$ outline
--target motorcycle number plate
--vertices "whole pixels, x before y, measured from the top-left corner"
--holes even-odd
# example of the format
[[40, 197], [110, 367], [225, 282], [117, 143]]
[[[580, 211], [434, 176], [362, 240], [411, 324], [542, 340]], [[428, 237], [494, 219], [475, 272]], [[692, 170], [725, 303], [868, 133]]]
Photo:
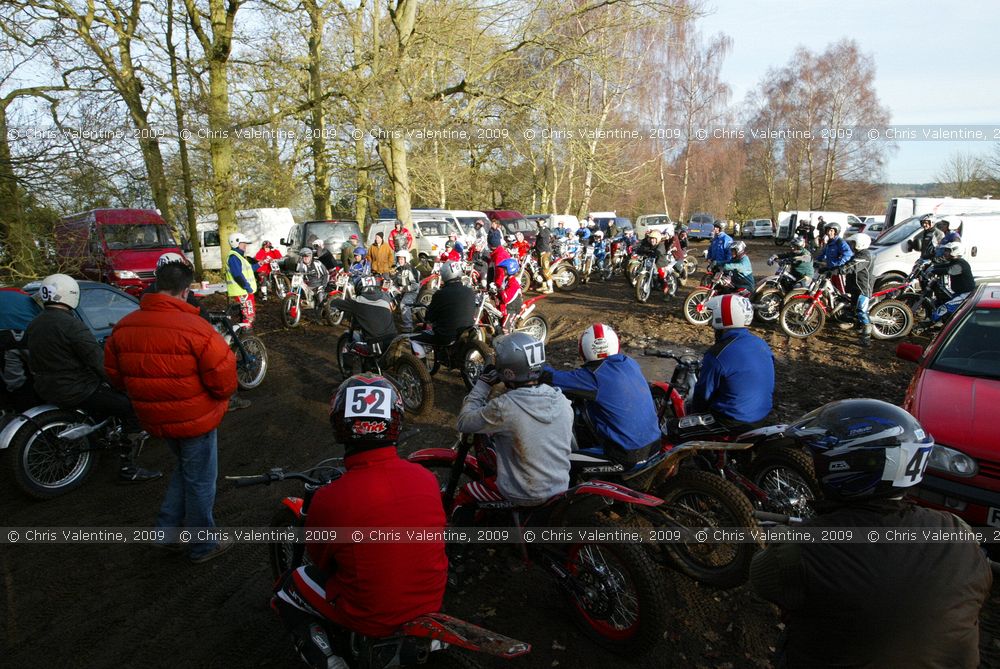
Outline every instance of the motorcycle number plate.
[[424, 356], [426, 352], [424, 346], [419, 342], [411, 340], [411, 343], [413, 351], [416, 354], [420, 357]]
[[291, 286], [294, 288], [303, 286], [303, 277], [300, 275], [294, 275], [291, 280]]

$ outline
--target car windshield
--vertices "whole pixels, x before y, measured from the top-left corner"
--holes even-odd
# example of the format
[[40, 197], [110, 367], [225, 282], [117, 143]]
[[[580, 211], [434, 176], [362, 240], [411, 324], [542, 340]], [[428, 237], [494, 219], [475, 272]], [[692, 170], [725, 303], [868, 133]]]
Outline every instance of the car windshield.
[[126, 223], [101, 226], [103, 236], [109, 250], [142, 249], [173, 247], [178, 246], [166, 224], [144, 223]]
[[644, 225], [648, 226], [661, 225], [667, 224], [671, 222], [668, 216], [664, 215], [654, 216], [645, 216], [643, 221]]
[[426, 236], [447, 236], [453, 232], [456, 232], [449, 221], [439, 220], [431, 221], [419, 221], [416, 224], [422, 234]]
[[347, 221], [343, 222], [331, 222], [309, 223], [305, 225], [304, 236], [305, 245], [310, 245], [317, 239], [322, 239], [327, 248], [334, 249], [343, 244], [354, 233], [361, 239], [361, 232], [356, 222]]
[[929, 369], [958, 374], [985, 378], [1000, 379], [1000, 309], [975, 308], [971, 310], [966, 317], [949, 335], [947, 340], [941, 347]]
[[919, 217], [913, 217], [893, 227], [880, 236], [873, 244], [879, 246], [890, 246], [901, 242], [907, 239], [917, 231], [920, 227]]

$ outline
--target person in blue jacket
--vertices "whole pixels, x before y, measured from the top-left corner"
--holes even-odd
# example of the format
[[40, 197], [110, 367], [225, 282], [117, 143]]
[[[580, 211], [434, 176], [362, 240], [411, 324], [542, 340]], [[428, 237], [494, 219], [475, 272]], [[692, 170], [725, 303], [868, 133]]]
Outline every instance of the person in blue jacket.
[[746, 244], [742, 241], [735, 241], [731, 247], [731, 260], [720, 267], [724, 270], [728, 270], [733, 272], [733, 284], [738, 288], [745, 289], [752, 295], [756, 286], [751, 262], [746, 252]]
[[686, 416], [672, 422], [669, 431], [678, 442], [730, 433], [738, 433], [757, 426], [771, 413], [774, 388], [774, 367], [773, 354], [766, 343], [746, 328], [753, 318], [753, 308], [749, 300], [743, 296], [730, 294], [712, 298], [707, 304], [712, 314], [712, 325], [715, 330], [715, 343], [703, 356], [701, 372], [693, 392], [687, 403]]
[[721, 221], [716, 221], [713, 226], [712, 237], [706, 256], [710, 263], [720, 265], [730, 262], [731, 258], [731, 248], [733, 241], [731, 237], [723, 231]]
[[835, 222], [827, 223], [824, 233], [826, 242], [816, 259], [816, 263], [825, 263], [825, 269], [832, 274], [831, 280], [838, 291], [843, 294], [845, 290], [844, 278], [842, 274], [842, 269], [852, 258], [854, 253], [850, 246], [840, 236], [840, 225]]
[[595, 323], [586, 329], [579, 338], [579, 353], [584, 362], [583, 367], [570, 371], [557, 371], [547, 366], [543, 372], [543, 382], [566, 391], [585, 397], [585, 409], [600, 443], [596, 445], [606, 452], [609, 447], [616, 454], [631, 462], [640, 462], [660, 446], [661, 432], [649, 385], [635, 360], [619, 352], [619, 338], [612, 328], [602, 323]]

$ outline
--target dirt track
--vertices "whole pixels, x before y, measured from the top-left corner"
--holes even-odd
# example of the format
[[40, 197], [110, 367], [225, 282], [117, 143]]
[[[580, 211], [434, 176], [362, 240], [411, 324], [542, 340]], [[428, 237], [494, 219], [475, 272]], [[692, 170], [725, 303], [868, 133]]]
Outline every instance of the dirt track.
[[[239, 545], [219, 559], [197, 567], [142, 546], [7, 546], [0, 554], [4, 611], [0, 651], [5, 667], [64, 666], [301, 667], [267, 604], [271, 579], [263, 545]], [[743, 588], [726, 592], [704, 589], [673, 573], [669, 578], [677, 614], [657, 653], [643, 662], [625, 662], [598, 649], [571, 624], [556, 586], [536, 569], [499, 556], [479, 580], [448, 594], [445, 611], [534, 644], [533, 654], [506, 667], [766, 667], [780, 628], [776, 611]], [[311, 324], [289, 332], [280, 328], [275, 303], [264, 304], [258, 330], [269, 348], [270, 368], [263, 387], [245, 394], [254, 406], [226, 417], [220, 429], [220, 474], [258, 474], [274, 466], [303, 467], [342, 451], [333, 442], [326, 416], [328, 398], [339, 380], [332, 348], [340, 330]], [[774, 421], [789, 420], [831, 399], [869, 396], [899, 403], [913, 367], [893, 357], [894, 344], [878, 342], [867, 352], [855, 347], [852, 334], [829, 329], [809, 342], [790, 342], [775, 328], [754, 329], [771, 345], [776, 357], [778, 383]], [[613, 326], [630, 347], [684, 344], [700, 352], [712, 342], [711, 330], [689, 327], [679, 315], [680, 299], [638, 305], [621, 278], [544, 300], [539, 307], [551, 322], [548, 357], [553, 364], [575, 363], [577, 333], [598, 317]], [[167, 481], [124, 487], [114, 483], [114, 463], [106, 457], [81, 490], [45, 503], [29, 502], [12, 487], [9, 453], [0, 454], [0, 500], [5, 526], [152, 526]], [[221, 482], [216, 507], [217, 523], [232, 526], [267, 526], [281, 496], [299, 493], [294, 483], [237, 490]], [[416, 423], [422, 430], [407, 448], [449, 444], [463, 389], [456, 373], [441, 371], [436, 378], [436, 409]], [[983, 666], [1000, 667], [1000, 590], [996, 586], [982, 617]], [[153, 442], [144, 454], [142, 464], [170, 471], [170, 454]], [[767, 241], [750, 244], [758, 276], [769, 269], [762, 261], [775, 248]]]

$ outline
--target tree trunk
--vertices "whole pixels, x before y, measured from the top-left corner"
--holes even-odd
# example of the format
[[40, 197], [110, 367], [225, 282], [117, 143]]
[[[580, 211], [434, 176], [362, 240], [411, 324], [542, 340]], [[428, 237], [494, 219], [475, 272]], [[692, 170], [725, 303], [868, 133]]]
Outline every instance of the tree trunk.
[[225, 243], [230, 233], [237, 232], [235, 213], [234, 193], [232, 175], [232, 146], [229, 130], [230, 123], [228, 91], [228, 70], [226, 61], [213, 58], [209, 63], [210, 80], [209, 84], [208, 117], [211, 136], [209, 145], [213, 176], [212, 180], [215, 209], [218, 216], [220, 240]]
[[[369, 157], [363, 134], [356, 136], [354, 146], [356, 169], [355, 206], [355, 217], [360, 228], [364, 231], [366, 226], [367, 216], [374, 200], [369, 168]], [[356, 129], [363, 127], [363, 115], [359, 113], [355, 118], [354, 124]]]
[[320, 220], [329, 220], [332, 214], [329, 192], [330, 169], [325, 147], [325, 110], [323, 102], [322, 66], [323, 45], [322, 41], [325, 22], [323, 9], [316, 0], [307, 0], [306, 6], [310, 21], [310, 30], [308, 44], [309, 57], [308, 66], [310, 84], [309, 89], [309, 101], [311, 105], [311, 147], [314, 169], [313, 197], [315, 217]]
[[8, 138], [7, 106], [12, 99], [0, 101], [0, 210], [4, 211], [0, 219], [0, 244], [7, 246], [8, 264], [12, 274], [23, 277], [33, 276], [33, 250], [32, 237], [26, 227], [17, 176], [14, 172]]

